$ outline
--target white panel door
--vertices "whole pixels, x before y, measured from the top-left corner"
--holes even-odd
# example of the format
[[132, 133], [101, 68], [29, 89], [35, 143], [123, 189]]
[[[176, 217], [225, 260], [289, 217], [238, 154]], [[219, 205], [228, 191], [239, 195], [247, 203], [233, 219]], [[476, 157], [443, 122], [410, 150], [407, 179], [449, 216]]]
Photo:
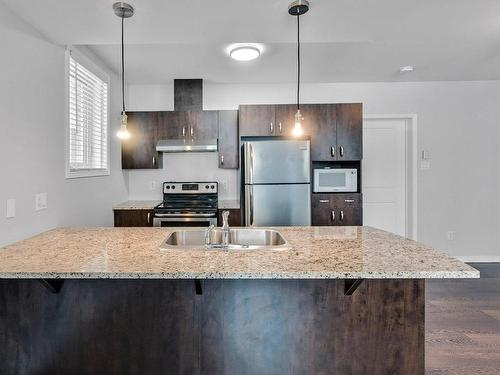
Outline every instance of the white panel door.
[[406, 121], [402, 119], [365, 119], [363, 123], [363, 152], [362, 175], [363, 207], [363, 224], [389, 231], [402, 236], [406, 236]]

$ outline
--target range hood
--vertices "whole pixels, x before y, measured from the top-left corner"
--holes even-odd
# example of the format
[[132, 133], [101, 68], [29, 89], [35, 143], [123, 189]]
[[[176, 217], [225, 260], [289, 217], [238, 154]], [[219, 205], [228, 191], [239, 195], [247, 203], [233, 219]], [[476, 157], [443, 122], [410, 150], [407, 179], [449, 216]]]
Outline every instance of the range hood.
[[169, 139], [165, 140], [161, 140], [157, 143], [156, 150], [159, 152], [171, 153], [188, 152], [215, 152], [218, 150], [217, 145], [217, 139], [205, 139], [201, 140], [189, 139]]
[[[203, 83], [202, 79], [174, 79], [174, 111], [203, 111], [203, 106], [202, 99]], [[163, 139], [158, 141], [156, 148], [158, 152], [172, 153], [187, 152], [217, 152], [218, 148], [217, 145], [218, 143], [216, 138], [193, 139], [188, 136], [181, 139]], [[185, 124], [187, 129], [189, 124]]]

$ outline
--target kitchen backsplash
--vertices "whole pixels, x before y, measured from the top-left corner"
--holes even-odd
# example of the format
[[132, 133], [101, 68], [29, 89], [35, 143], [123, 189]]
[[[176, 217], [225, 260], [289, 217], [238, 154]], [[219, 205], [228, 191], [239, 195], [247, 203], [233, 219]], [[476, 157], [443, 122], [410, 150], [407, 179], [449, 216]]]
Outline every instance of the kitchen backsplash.
[[218, 168], [218, 155], [215, 151], [205, 153], [167, 153], [163, 154], [163, 169], [159, 170], [137, 170], [123, 171], [128, 174], [129, 180], [129, 200], [160, 200], [162, 197], [162, 183], [166, 181], [217, 181], [219, 184], [219, 199], [226, 200], [232, 200], [239, 199], [239, 187], [238, 174], [236, 170], [227, 170]]

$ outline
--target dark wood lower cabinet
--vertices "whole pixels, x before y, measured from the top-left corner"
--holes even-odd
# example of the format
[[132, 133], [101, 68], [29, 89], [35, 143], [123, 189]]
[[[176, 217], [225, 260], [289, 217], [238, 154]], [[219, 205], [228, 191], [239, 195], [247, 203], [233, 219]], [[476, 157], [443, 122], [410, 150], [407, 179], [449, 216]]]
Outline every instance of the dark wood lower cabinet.
[[381, 374], [424, 375], [424, 280], [364, 280], [352, 296], [344, 295], [345, 284], [344, 280], [201, 280], [202, 295], [196, 295], [194, 280], [66, 280], [59, 294], [53, 294], [37, 280], [0, 280], [0, 374], [205, 374], [209, 375], [270, 374]]
[[114, 210], [114, 227], [149, 227], [153, 226], [153, 210], [133, 209], [128, 209], [124, 210]]
[[334, 193], [319, 193], [321, 194], [315, 193], [312, 197], [311, 209], [312, 213], [312, 225], [321, 226], [358, 226], [362, 225], [362, 195], [358, 193]]

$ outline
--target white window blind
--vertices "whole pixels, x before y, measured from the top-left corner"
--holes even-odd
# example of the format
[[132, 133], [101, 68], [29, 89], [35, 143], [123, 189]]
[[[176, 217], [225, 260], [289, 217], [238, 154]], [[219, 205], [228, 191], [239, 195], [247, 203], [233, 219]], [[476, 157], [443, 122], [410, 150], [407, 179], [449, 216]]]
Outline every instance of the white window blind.
[[93, 175], [102, 175], [109, 174], [108, 157], [108, 84], [77, 61], [70, 54], [68, 63], [69, 83], [69, 133], [68, 177], [79, 177]]

